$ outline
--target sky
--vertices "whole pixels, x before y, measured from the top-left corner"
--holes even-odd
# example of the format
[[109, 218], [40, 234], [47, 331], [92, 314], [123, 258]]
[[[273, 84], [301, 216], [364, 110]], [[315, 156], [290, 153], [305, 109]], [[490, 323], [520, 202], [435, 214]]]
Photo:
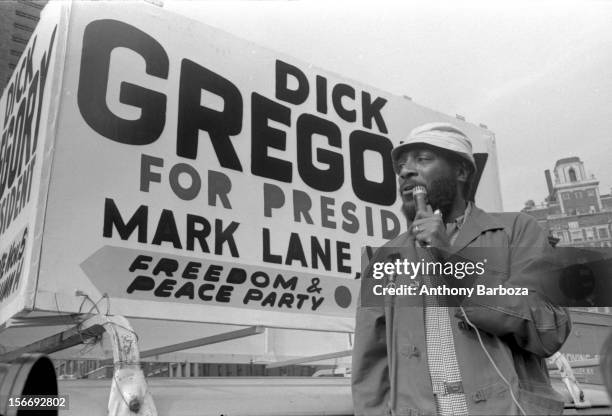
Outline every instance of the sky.
[[543, 170], [552, 169], [559, 158], [579, 156], [588, 171], [600, 179], [600, 193], [609, 194], [612, 183], [612, 2], [515, 1], [461, 2], [353, 1], [331, 0], [251, 1], [164, 0], [164, 7], [258, 44], [294, 57], [316, 66], [393, 94], [410, 96], [416, 103], [450, 115], [461, 114], [468, 122], [486, 124], [496, 137], [504, 210], [519, 211], [529, 198], [539, 204], [548, 195]]

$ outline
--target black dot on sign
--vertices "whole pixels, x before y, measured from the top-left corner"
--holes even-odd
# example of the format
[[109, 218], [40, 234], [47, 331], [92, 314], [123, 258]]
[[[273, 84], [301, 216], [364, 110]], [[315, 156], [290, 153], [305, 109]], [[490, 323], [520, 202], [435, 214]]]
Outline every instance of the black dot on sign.
[[352, 296], [350, 290], [345, 286], [338, 286], [335, 290], [334, 297], [335, 295], [335, 300], [338, 305], [343, 308], [348, 308], [352, 301]]

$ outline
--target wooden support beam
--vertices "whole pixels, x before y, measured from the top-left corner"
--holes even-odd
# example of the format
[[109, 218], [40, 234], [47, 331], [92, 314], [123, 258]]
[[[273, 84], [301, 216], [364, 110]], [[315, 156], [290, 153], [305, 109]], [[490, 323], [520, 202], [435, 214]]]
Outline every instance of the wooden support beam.
[[40, 326], [54, 326], [73, 325], [81, 323], [91, 316], [86, 314], [72, 314], [68, 315], [41, 316], [35, 317], [14, 317], [10, 319], [7, 324], [7, 328], [39, 327]]
[[96, 316], [86, 321], [82, 324], [30, 344], [0, 355], [0, 362], [12, 362], [24, 353], [40, 353], [49, 354], [78, 345], [89, 339], [101, 336], [105, 331], [103, 324]]
[[[263, 333], [266, 327], [261, 326], [253, 326], [247, 328], [223, 333], [188, 341], [157, 348], [147, 350], [140, 352], [140, 359], [150, 357], [203, 346], [241, 338]], [[102, 364], [113, 362], [110, 360], [104, 360]]]
[[305, 357], [272, 363], [266, 365], [267, 368], [276, 368], [280, 367], [300, 364], [304, 363], [320, 361], [350, 356], [352, 354], [352, 350], [346, 350], [337, 352], [319, 355], [313, 356]]
[[[571, 366], [572, 369], [581, 368], [588, 368], [597, 367], [601, 364], [599, 359], [585, 359], [583, 360], [571, 361], [569, 362]], [[547, 365], [548, 369], [551, 370], [558, 370], [557, 366], [553, 363]]]
[[612, 315], [594, 312], [590, 312], [572, 309], [571, 308], [570, 313], [573, 324], [582, 324], [590, 326], [597, 326], [604, 327], [603, 329], [607, 332], [612, 326]]

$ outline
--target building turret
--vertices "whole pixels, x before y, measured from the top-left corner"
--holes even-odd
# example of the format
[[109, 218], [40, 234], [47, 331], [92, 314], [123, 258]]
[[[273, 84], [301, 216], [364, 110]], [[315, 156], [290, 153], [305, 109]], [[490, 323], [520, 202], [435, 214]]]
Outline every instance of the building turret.
[[554, 168], [554, 183], [552, 189], [552, 195], [556, 201], [560, 204], [561, 212], [568, 215], [575, 215], [601, 212], [602, 206], [598, 188], [600, 182], [592, 175], [587, 175], [582, 161], [577, 157], [568, 157], [557, 161]]

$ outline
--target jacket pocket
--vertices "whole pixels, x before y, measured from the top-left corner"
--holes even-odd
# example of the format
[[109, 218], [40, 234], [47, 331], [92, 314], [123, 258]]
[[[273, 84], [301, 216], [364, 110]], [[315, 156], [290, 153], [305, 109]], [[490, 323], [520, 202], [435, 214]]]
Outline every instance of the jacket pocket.
[[468, 414], [473, 415], [502, 415], [515, 413], [513, 410], [514, 406], [511, 399], [508, 387], [502, 382], [498, 382], [466, 394], [466, 396], [468, 403]]
[[[521, 414], [516, 404], [513, 399], [510, 389], [506, 384], [501, 381], [467, 394], [468, 404], [468, 413], [471, 415], [498, 415]], [[514, 391], [514, 396], [527, 415], [560, 415], [563, 411], [564, 403], [545, 393], [535, 392], [518, 388], [515, 384]]]
[[[513, 400], [509, 387], [504, 383], [500, 381], [487, 387], [482, 388], [467, 394], [468, 406], [468, 413], [471, 415], [498, 415], [521, 414]], [[564, 405], [563, 401], [559, 400], [544, 392], [535, 392], [515, 387], [514, 396], [527, 415], [560, 415], [563, 413]]]

